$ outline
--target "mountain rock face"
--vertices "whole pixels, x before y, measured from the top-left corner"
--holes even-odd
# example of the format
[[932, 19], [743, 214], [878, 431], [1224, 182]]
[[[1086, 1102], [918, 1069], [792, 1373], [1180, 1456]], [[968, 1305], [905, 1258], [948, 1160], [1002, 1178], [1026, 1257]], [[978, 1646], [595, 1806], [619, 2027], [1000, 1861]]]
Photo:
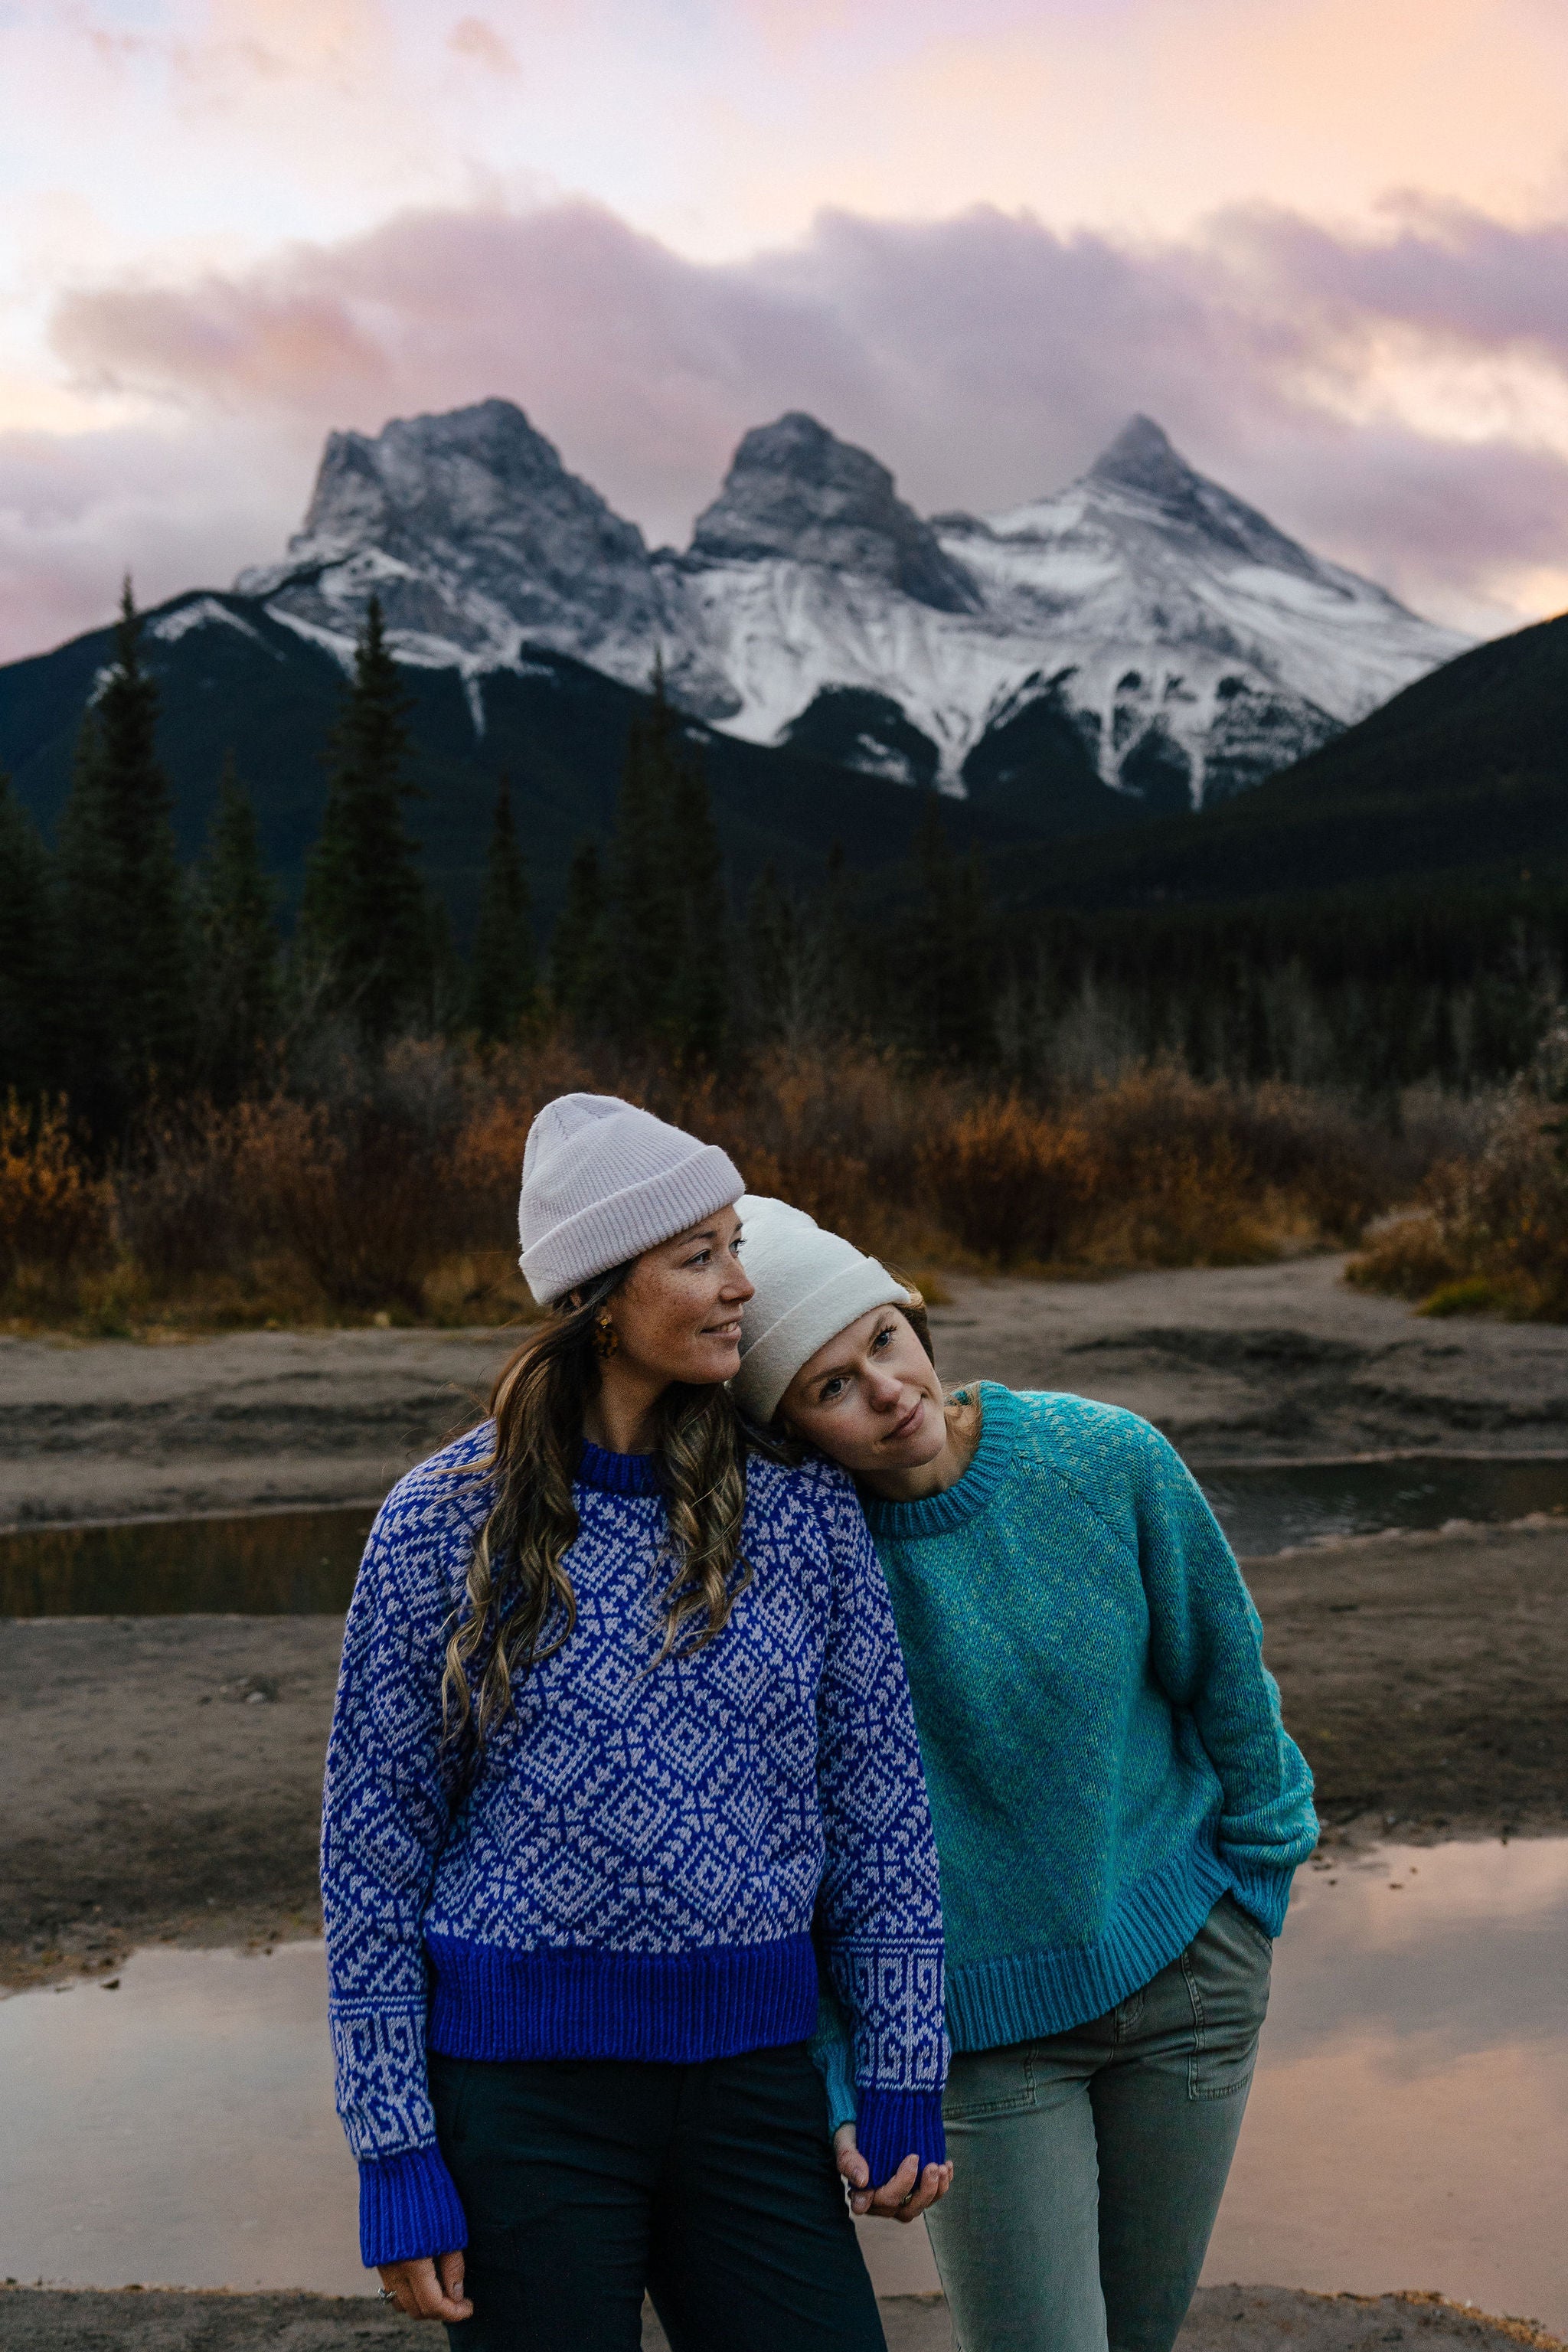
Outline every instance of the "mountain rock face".
[[483, 729], [485, 676], [526, 667], [529, 647], [571, 655], [628, 684], [645, 684], [656, 656], [682, 707], [746, 740], [800, 743], [868, 773], [1014, 796], [1055, 790], [1069, 768], [1160, 809], [1200, 804], [1241, 790], [1291, 762], [1462, 648], [1466, 641], [1421, 620], [1377, 586], [1312, 554], [1182, 458], [1155, 423], [1135, 416], [1082, 478], [1063, 490], [994, 517], [916, 515], [884, 466], [798, 411], [745, 434], [719, 496], [698, 520], [689, 550], [653, 551], [510, 403], [494, 398], [468, 409], [330, 436], [304, 526], [279, 565], [242, 574], [236, 590], [261, 600], [272, 617], [346, 654], [370, 593], [378, 593], [400, 658], [462, 670], [476, 726]]
[[[592, 487], [565, 469], [553, 445], [509, 401], [491, 399], [453, 413], [392, 421], [374, 439], [352, 432], [329, 436], [304, 523], [280, 564], [242, 572], [235, 591], [264, 599], [274, 617], [309, 632], [352, 643], [370, 593], [378, 594], [398, 656], [407, 662], [458, 667], [471, 676], [521, 664], [525, 646], [574, 655], [624, 678], [644, 682], [662, 626], [661, 595], [640, 530], [616, 515]], [[721, 681], [709, 681], [709, 698], [723, 699]]]
[[809, 415], [792, 411], [772, 425], [752, 429], [741, 442], [720, 496], [697, 520], [689, 559], [694, 570], [718, 563], [757, 563], [774, 560], [818, 566], [879, 583], [886, 589], [944, 613], [976, 610], [980, 600], [965, 572], [944, 554], [931, 529], [896, 496], [892, 474], [870, 455], [838, 440]]

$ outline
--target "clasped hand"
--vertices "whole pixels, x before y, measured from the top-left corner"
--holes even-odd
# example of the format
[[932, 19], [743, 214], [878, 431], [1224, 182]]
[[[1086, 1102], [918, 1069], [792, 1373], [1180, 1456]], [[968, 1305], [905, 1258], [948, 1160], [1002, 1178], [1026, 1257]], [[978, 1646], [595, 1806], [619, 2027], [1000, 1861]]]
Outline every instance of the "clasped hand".
[[952, 2162], [927, 2164], [922, 2172], [917, 2157], [911, 2154], [891, 2179], [875, 2189], [870, 2187], [868, 2166], [858, 2151], [854, 2124], [845, 2124], [835, 2132], [833, 2144], [838, 2172], [848, 2187], [850, 2210], [858, 2216], [871, 2215], [909, 2223], [945, 2195], [951, 2186], [953, 2170]]

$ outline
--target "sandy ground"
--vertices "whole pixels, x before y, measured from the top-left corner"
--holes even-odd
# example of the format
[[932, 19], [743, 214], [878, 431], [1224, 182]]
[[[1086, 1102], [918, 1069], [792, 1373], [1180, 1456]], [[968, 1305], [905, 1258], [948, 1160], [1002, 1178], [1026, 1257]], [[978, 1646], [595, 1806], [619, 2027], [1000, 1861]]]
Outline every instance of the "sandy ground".
[[[83, 1966], [110, 1968], [130, 1944], [163, 1937], [226, 1943], [311, 1931], [321, 1766], [341, 1634], [335, 1617], [4, 1620], [0, 1631], [0, 1982], [31, 1982]], [[1423, 1320], [1344, 1288], [1332, 1258], [1264, 1268], [1147, 1276], [1092, 1286], [962, 1281], [934, 1318], [945, 1370], [1079, 1389], [1150, 1414], [1201, 1465], [1405, 1446], [1522, 1453], [1568, 1446], [1568, 1329]], [[1426, 1837], [1568, 1827], [1568, 1530], [1527, 1526], [1358, 1540], [1247, 1565], [1290, 1724], [1315, 1767], [1324, 1820], [1336, 1835]], [[169, 1346], [0, 1341], [0, 1526], [248, 1505], [372, 1499], [447, 1430], [471, 1419], [510, 1336], [370, 1331], [258, 1334]]]
[[[384, 2313], [372, 2301], [292, 2294], [228, 2294], [146, 2291], [41, 2291], [0, 2288], [0, 2352], [354, 2352], [354, 2348], [440, 2344], [437, 2332]], [[1401, 2343], [1418, 2352], [1512, 2352], [1522, 2344], [1541, 2352], [1563, 2352], [1563, 2347], [1528, 2324], [1498, 2320], [1424, 2295], [1332, 2296], [1275, 2288], [1219, 2286], [1200, 2290], [1178, 2341], [1178, 2352], [1375, 2352]], [[889, 2352], [951, 2352], [952, 2334], [941, 2297], [885, 2298], [881, 2306]], [[668, 2352], [663, 2331], [645, 2321], [644, 2352]]]
[[[342, 1631], [336, 1617], [0, 1619], [0, 1983], [35, 1982], [79, 1968], [109, 1968], [130, 1945], [163, 1938], [226, 1943], [309, 1933], [316, 1922], [316, 1842], [321, 1766]], [[1247, 1564], [1289, 1722], [1318, 1773], [1321, 1809], [1333, 1838], [1422, 1838], [1568, 1829], [1568, 1530], [1524, 1526], [1359, 1540]]]
[[1168, 1272], [1089, 1284], [953, 1280], [952, 1302], [931, 1314], [942, 1371], [950, 1381], [984, 1373], [1017, 1386], [1062, 1388], [1133, 1409], [1157, 1423], [1195, 1466], [1405, 1450], [1450, 1449], [1511, 1454], [1568, 1451], [1568, 1328], [1418, 1318], [1401, 1302], [1352, 1290], [1342, 1280], [1343, 1257], [1324, 1255], [1258, 1267]]
[[[1568, 1328], [1420, 1319], [1396, 1302], [1352, 1291], [1340, 1279], [1343, 1260], [1324, 1255], [1262, 1267], [1152, 1274], [1094, 1284], [952, 1279], [951, 1301], [932, 1314], [944, 1372], [954, 1379], [984, 1372], [1021, 1386], [1060, 1386], [1131, 1407], [1155, 1421], [1196, 1465], [1438, 1447], [1507, 1454], [1568, 1452]], [[453, 1428], [471, 1423], [515, 1333], [365, 1330], [246, 1334], [170, 1344], [0, 1339], [0, 1526], [374, 1498]]]

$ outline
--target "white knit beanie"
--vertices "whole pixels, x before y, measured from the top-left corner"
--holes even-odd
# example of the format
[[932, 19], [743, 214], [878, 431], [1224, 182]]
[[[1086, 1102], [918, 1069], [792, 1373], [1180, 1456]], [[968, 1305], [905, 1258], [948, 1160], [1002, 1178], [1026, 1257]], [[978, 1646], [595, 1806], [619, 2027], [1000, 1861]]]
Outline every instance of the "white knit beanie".
[[519, 1216], [521, 1268], [537, 1302], [548, 1305], [595, 1276], [628, 1261], [739, 1199], [744, 1182], [726, 1153], [618, 1098], [574, 1092], [548, 1102], [531, 1124], [525, 1145]]
[[740, 1406], [758, 1423], [769, 1423], [792, 1380], [820, 1347], [875, 1307], [909, 1304], [908, 1287], [844, 1238], [820, 1228], [809, 1215], [780, 1200], [746, 1194], [737, 1203], [743, 1232], [742, 1264], [755, 1294], [742, 1308], [741, 1365], [730, 1386]]

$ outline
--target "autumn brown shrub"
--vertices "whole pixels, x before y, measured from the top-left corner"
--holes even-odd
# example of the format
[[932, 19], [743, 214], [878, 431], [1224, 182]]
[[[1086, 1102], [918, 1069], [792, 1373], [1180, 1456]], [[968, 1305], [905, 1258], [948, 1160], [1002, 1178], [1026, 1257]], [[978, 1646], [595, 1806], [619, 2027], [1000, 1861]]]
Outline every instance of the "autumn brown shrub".
[[26, 1108], [12, 1095], [0, 1107], [0, 1285], [9, 1285], [28, 1268], [57, 1282], [106, 1256], [111, 1238], [112, 1202], [108, 1186], [89, 1171], [73, 1137], [64, 1102]]
[[1429, 1173], [1414, 1211], [1373, 1227], [1365, 1250], [1348, 1268], [1352, 1282], [1415, 1299], [1435, 1314], [1497, 1307], [1531, 1319], [1568, 1320], [1568, 1170], [1560, 1106], [1543, 1103], [1528, 1079], [1511, 1088], [1495, 1110], [1484, 1148], [1475, 1158], [1445, 1160]]
[[1014, 1097], [975, 1104], [928, 1139], [916, 1165], [931, 1191], [944, 1224], [965, 1246], [1007, 1264], [1024, 1256], [1047, 1262], [1069, 1251], [1096, 1192], [1101, 1171], [1089, 1138], [1076, 1121], [1044, 1113]]

